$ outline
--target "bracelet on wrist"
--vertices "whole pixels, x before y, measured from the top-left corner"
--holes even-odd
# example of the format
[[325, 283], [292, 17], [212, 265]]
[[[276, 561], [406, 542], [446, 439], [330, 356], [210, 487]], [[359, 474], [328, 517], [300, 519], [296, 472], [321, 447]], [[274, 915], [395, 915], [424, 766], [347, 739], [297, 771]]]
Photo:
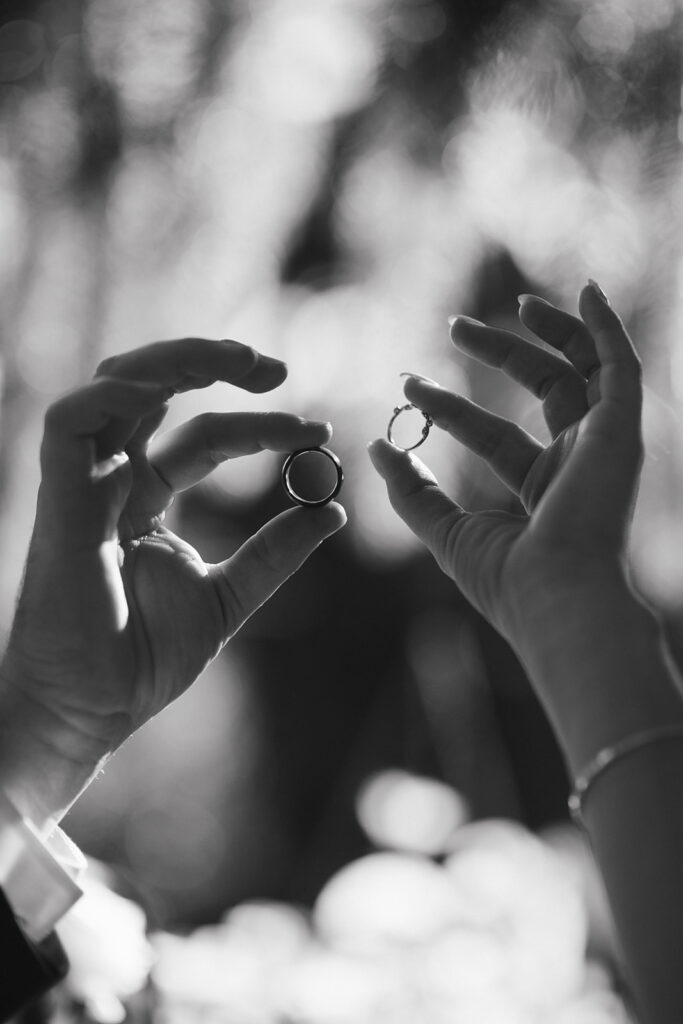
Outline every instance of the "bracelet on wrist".
[[679, 722], [651, 728], [634, 734], [600, 750], [581, 773], [576, 778], [568, 803], [570, 813], [575, 823], [583, 825], [583, 804], [587, 793], [594, 783], [611, 765], [640, 748], [664, 741], [675, 739], [683, 739], [683, 723]]

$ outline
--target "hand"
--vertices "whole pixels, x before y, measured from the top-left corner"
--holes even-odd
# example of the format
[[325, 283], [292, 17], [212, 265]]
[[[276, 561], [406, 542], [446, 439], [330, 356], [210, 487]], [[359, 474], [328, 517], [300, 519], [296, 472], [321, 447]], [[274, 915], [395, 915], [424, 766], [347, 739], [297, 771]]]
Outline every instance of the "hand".
[[284, 364], [234, 342], [186, 339], [151, 345], [104, 361], [93, 382], [56, 402], [47, 412], [41, 456], [42, 479], [24, 583], [8, 648], [0, 673], [5, 725], [3, 757], [18, 760], [10, 732], [22, 735], [23, 760], [42, 765], [52, 791], [45, 798], [45, 813], [59, 813], [73, 799], [98, 763], [144, 722], [181, 694], [244, 622], [346, 518], [339, 505], [313, 510], [293, 508], [274, 518], [224, 563], [206, 566], [197, 551], [161, 524], [175, 494], [200, 481], [223, 460], [268, 449], [280, 452], [327, 442], [331, 433], [329, 425], [281, 413], [204, 414], [153, 441], [172, 394], [224, 380], [253, 393], [276, 388], [287, 376]]
[[619, 319], [591, 285], [580, 296], [580, 320], [535, 297], [525, 296], [520, 307], [520, 320], [546, 342], [563, 353], [565, 359], [510, 333], [457, 317], [451, 330], [454, 343], [469, 355], [502, 370], [540, 399], [553, 442], [545, 447], [516, 425], [422, 378], [410, 377], [405, 384], [405, 396], [459, 441], [483, 458], [521, 501], [527, 513], [522, 516], [496, 510], [470, 514], [441, 492], [432, 474], [418, 460], [381, 441], [370, 447], [374, 464], [385, 479], [393, 507], [431, 551], [444, 571], [453, 578], [468, 598], [511, 642], [522, 639], [530, 612], [537, 611], [564, 586], [571, 592], [601, 568], [609, 573], [620, 572], [641, 463], [641, 377], [639, 360]]
[[[526, 511], [522, 516], [499, 510], [469, 513], [443, 493], [432, 474], [417, 458], [379, 440], [369, 448], [373, 463], [384, 478], [394, 508], [478, 610], [507, 638], [530, 672], [554, 723], [572, 735], [569, 744], [580, 762], [591, 742], [584, 718], [609, 691], [604, 675], [618, 677], [621, 666], [614, 661], [620, 648], [635, 668], [635, 655], [623, 645], [625, 623], [639, 617], [624, 571], [625, 549], [642, 459], [640, 424], [642, 395], [640, 362], [619, 318], [593, 286], [586, 286], [580, 296], [578, 319], [535, 297], [524, 297], [520, 311], [521, 322], [561, 354], [548, 351], [511, 333], [457, 318], [451, 332], [456, 345], [482, 362], [501, 369], [540, 399], [553, 440], [546, 448], [519, 427], [424, 379], [410, 376], [405, 385], [406, 398], [433, 417], [434, 422], [483, 458], [521, 501]], [[619, 722], [613, 706], [623, 693], [609, 696], [610, 712], [596, 710], [596, 720]], [[639, 621], [636, 629], [648, 633], [653, 631]]]

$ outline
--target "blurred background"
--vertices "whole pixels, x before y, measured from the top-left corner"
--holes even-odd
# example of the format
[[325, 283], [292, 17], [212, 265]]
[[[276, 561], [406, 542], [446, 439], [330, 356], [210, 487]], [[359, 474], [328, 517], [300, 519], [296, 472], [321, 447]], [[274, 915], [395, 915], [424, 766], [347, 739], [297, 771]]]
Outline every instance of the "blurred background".
[[[546, 436], [536, 403], [493, 371], [466, 362], [448, 342], [447, 316], [458, 312], [514, 328], [519, 292], [536, 292], [571, 310], [588, 275], [598, 280], [636, 337], [645, 364], [647, 460], [632, 547], [639, 587], [665, 614], [675, 649], [683, 649], [683, 346], [681, 99], [681, 0], [172, 0], [3, 0], [0, 10], [0, 565], [0, 629], [8, 631], [30, 531], [38, 477], [38, 451], [45, 408], [57, 395], [88, 378], [101, 358], [151, 340], [192, 335], [235, 338], [288, 361], [290, 378], [277, 393], [255, 397], [223, 385], [174, 399], [169, 426], [203, 410], [276, 408], [333, 421], [349, 524], [249, 622], [192, 691], [130, 741], [69, 816], [66, 828], [86, 852], [114, 866], [156, 929], [181, 931], [218, 921], [227, 908], [258, 898], [309, 907], [334, 873], [379, 845], [438, 855], [450, 848], [444, 837], [388, 839], [369, 810], [358, 811], [359, 792], [389, 769], [444, 785], [457, 821], [510, 818], [534, 833], [564, 822], [567, 784], [558, 750], [518, 664], [504, 643], [476, 616], [392, 512], [364, 450], [402, 400], [400, 371], [423, 373]], [[228, 464], [175, 504], [169, 522], [210, 560], [223, 559], [287, 501], [279, 483], [280, 459], [264, 454]], [[474, 458], [433, 431], [421, 452], [444, 486], [468, 508], [516, 506], [507, 491]], [[423, 803], [407, 800], [397, 818], [417, 821]]]

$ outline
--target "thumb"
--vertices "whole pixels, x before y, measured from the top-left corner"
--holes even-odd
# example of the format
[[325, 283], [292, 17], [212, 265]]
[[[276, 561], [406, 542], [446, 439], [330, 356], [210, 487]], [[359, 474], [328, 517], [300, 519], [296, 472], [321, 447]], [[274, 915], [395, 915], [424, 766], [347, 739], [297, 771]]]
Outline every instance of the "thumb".
[[343, 527], [347, 519], [343, 507], [334, 502], [322, 507], [313, 509], [296, 508], [288, 510], [272, 519], [225, 561], [211, 567], [210, 573], [218, 592], [224, 614], [225, 640], [229, 639], [241, 626], [306, 560], [323, 541]]
[[442, 491], [432, 473], [413, 453], [400, 450], [382, 438], [370, 443], [368, 450], [373, 465], [385, 482], [392, 507], [411, 530], [427, 547], [443, 570], [450, 576], [454, 575], [453, 549], [462, 524], [469, 520], [469, 514]]

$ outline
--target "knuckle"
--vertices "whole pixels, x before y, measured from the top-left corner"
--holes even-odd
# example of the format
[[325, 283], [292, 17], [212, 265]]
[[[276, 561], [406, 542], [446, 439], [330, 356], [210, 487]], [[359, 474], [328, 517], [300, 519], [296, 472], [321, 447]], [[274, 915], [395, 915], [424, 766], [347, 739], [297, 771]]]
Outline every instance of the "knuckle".
[[445, 514], [435, 523], [434, 536], [436, 544], [435, 548], [442, 569], [449, 574], [453, 572], [453, 567], [461, 558], [463, 547], [463, 519], [469, 515], [463, 511], [457, 515]]
[[261, 421], [268, 432], [273, 432], [288, 426], [293, 425], [300, 427], [305, 426], [306, 422], [305, 418], [295, 415], [271, 410], [261, 414], [262, 418]]
[[498, 363], [500, 369], [507, 374], [514, 377], [517, 374], [524, 372], [524, 360], [521, 351], [516, 344], [510, 341], [500, 356]]
[[561, 350], [566, 353], [571, 352], [579, 352], [586, 349], [588, 340], [585, 328], [580, 323], [572, 326], [565, 338], [561, 343]]
[[227, 574], [217, 572], [212, 575], [212, 579], [218, 598], [222, 621], [223, 637], [228, 638], [233, 636], [247, 617], [247, 611], [237, 588]]
[[250, 540], [251, 553], [255, 561], [269, 574], [276, 574], [280, 572], [282, 560], [278, 553], [263, 534], [257, 534]]
[[118, 363], [118, 357], [114, 356], [107, 357], [99, 363], [95, 372], [95, 377], [110, 376], [114, 376], [115, 374]]
[[63, 420], [67, 401], [67, 398], [63, 397], [48, 405], [44, 417], [44, 426], [46, 433], [58, 427]]
[[228, 344], [233, 347], [234, 355], [239, 358], [238, 366], [244, 366], [244, 372], [247, 373], [251, 371], [258, 361], [259, 356], [257, 350], [251, 346], [235, 341], [229, 341]]
[[221, 414], [211, 411], [207, 411], [199, 414], [194, 420], [194, 425], [197, 432], [207, 443], [212, 443], [215, 438], [217, 431], [217, 427], [221, 420]]
[[548, 370], [546, 370], [536, 377], [534, 384], [534, 393], [541, 401], [545, 402], [549, 397], [555, 388], [562, 383], [563, 378]]
[[193, 420], [191, 431], [195, 442], [204, 452], [214, 467], [218, 466], [223, 460], [220, 454], [219, 431], [221, 420], [221, 414], [208, 411], [200, 414]]
[[478, 454], [487, 461], [491, 461], [495, 460], [501, 449], [502, 443], [502, 439], [500, 435], [492, 430], [487, 430], [480, 435], [477, 454]]

